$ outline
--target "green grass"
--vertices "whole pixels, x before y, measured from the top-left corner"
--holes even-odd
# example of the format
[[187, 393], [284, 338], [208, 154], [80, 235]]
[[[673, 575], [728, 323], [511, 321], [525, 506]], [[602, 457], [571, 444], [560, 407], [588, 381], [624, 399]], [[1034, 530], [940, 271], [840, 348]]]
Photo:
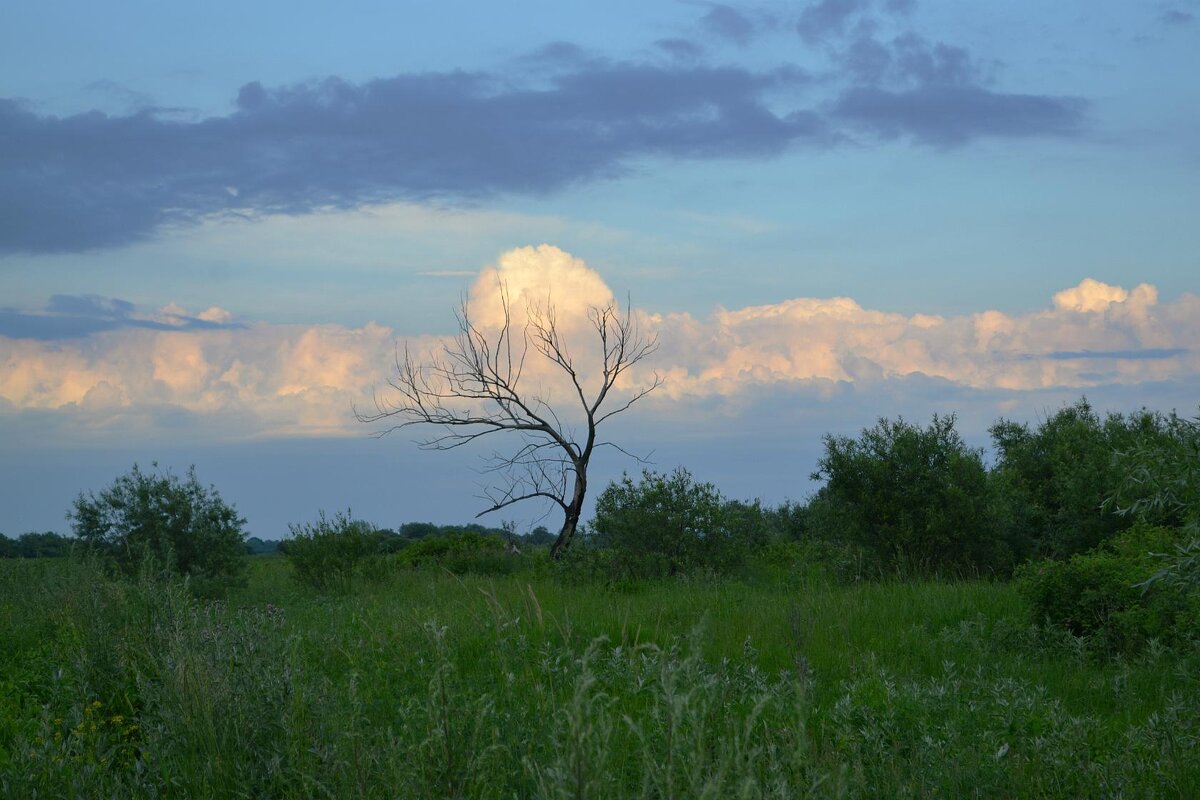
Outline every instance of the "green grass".
[[1200, 654], [1154, 648], [1135, 660], [1099, 656], [1081, 641], [1029, 625], [1027, 607], [1008, 584], [980, 582], [893, 582], [842, 587], [780, 575], [747, 581], [670, 581], [613, 589], [535, 571], [494, 578], [455, 576], [438, 570], [397, 572], [338, 596], [312, 593], [292, 580], [285, 559], [252, 558], [248, 583], [219, 603], [200, 603], [177, 585], [149, 579], [136, 584], [109, 581], [92, 565], [59, 561], [0, 563], [0, 796], [23, 797], [929, 797], [1200, 797]]

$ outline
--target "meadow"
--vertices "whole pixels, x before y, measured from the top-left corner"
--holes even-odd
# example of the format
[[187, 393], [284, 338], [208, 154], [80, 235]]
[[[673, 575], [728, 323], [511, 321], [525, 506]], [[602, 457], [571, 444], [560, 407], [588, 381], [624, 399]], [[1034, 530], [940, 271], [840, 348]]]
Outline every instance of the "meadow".
[[7, 797], [549, 798], [968, 797], [1198, 797], [1200, 791], [1200, 653], [1152, 645], [1135, 655], [1112, 655], [1067, 632], [1036, 624], [1012, 584], [978, 580], [886, 580], [845, 585], [802, 571], [761, 568], [728, 577], [691, 577], [612, 583], [575, 577], [539, 560], [503, 576], [457, 575], [440, 568], [385, 568], [337, 593], [320, 593], [294, 580], [286, 558], [252, 557], [245, 583], [218, 601], [197, 599], [181, 581], [157, 575], [121, 581], [85, 558], [0, 561], [0, 795]]

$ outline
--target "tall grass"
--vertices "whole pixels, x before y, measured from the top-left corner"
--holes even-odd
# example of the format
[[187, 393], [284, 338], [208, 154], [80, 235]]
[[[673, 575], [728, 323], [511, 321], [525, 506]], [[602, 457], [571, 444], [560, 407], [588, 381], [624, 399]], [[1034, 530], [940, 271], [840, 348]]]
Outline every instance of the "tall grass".
[[78, 562], [17, 562], [0, 567], [0, 795], [14, 797], [592, 797], [1200, 796], [1200, 655], [1154, 648], [1135, 661], [1097, 657], [1085, 642], [1027, 625], [1022, 602], [1008, 586], [982, 582], [869, 584], [843, 588], [812, 581], [676, 581], [631, 585], [621, 591], [527, 574], [484, 579], [431, 571], [403, 572], [334, 597], [309, 592], [290, 579], [286, 561], [253, 560], [248, 585], [221, 603], [196, 601], [184, 585], [150, 575], [135, 583], [111, 581], [94, 565]]

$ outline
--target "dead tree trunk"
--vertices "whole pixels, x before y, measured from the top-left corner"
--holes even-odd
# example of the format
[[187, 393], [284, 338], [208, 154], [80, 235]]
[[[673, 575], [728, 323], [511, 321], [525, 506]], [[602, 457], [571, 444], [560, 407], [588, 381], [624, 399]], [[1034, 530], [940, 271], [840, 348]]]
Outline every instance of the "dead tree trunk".
[[[579, 526], [587, 490], [587, 470], [596, 447], [609, 446], [628, 453], [613, 442], [597, 440], [598, 427], [662, 385], [657, 373], [621, 396], [616, 388], [619, 378], [658, 349], [656, 337], [642, 335], [628, 305], [623, 310], [613, 303], [588, 310], [588, 320], [599, 348], [595, 362], [578, 365], [569, 352], [552, 305], [527, 307], [524, 329], [514, 332], [507, 288], [500, 286], [504, 321], [497, 329], [485, 330], [473, 324], [465, 301], [458, 315], [459, 332], [454, 341], [424, 361], [414, 359], [407, 348], [396, 358], [396, 375], [388, 381], [395, 395], [375, 398], [375, 412], [355, 414], [361, 422], [388, 424], [377, 435], [416, 425], [435, 427], [441, 431], [420, 443], [425, 449], [451, 450], [506, 431], [515, 441], [515, 449], [492, 455], [486, 471], [502, 476], [497, 485], [486, 490], [483, 497], [489, 504], [477, 517], [525, 500], [540, 499], [559, 505], [565, 520], [550, 553], [557, 560], [567, 551]], [[572, 400], [552, 406], [550, 397], [536, 388], [528, 392], [521, 381], [529, 357], [543, 357], [568, 387]]]

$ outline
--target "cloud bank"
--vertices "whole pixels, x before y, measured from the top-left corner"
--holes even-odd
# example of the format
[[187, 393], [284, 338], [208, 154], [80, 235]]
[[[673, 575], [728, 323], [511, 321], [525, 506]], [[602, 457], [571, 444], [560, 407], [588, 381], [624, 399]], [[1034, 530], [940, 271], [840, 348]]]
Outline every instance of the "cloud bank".
[[772, 15], [749, 15], [726, 4], [706, 4], [697, 25], [705, 38], [741, 49], [769, 34], [783, 56], [773, 68], [714, 62], [705, 43], [680, 36], [658, 39], [646, 55], [621, 60], [590, 53], [569, 42], [552, 42], [495, 70], [406, 73], [355, 83], [337, 77], [272, 87], [253, 80], [240, 88], [231, 113], [199, 119], [151, 104], [121, 116], [92, 111], [64, 117], [41, 115], [19, 100], [0, 98], [0, 254], [80, 251], [136, 242], [171, 224], [188, 224], [215, 214], [305, 213], [398, 201], [471, 203], [501, 195], [541, 195], [647, 168], [651, 159], [769, 159], [791, 151], [901, 138], [939, 148], [960, 147], [982, 137], [1076, 136], [1084, 130], [1085, 99], [1051, 94], [1006, 92], [995, 88], [995, 70], [962, 47], [927, 39], [910, 28], [910, 1], [825, 0], [806, 6], [793, 24]]
[[793, 86], [802, 79], [792, 70], [758, 73], [738, 68], [579, 61], [561, 53], [542, 81], [515, 87], [510, 76], [480, 73], [414, 73], [356, 84], [333, 77], [313, 83], [269, 89], [256, 82], [241, 87], [233, 114], [191, 122], [161, 117], [150, 110], [122, 117], [93, 112], [62, 118], [40, 116], [11, 100], [0, 100], [0, 252], [70, 251], [137, 241], [167, 222], [189, 222], [207, 214], [237, 210], [301, 213], [324, 207], [346, 208], [392, 200], [477, 199], [501, 193], [539, 194], [624, 173], [633, 159], [648, 157], [697, 158], [775, 156], [794, 142], [824, 137], [824, 125], [814, 113], [800, 109], [776, 112], [766, 104], [765, 93]]
[[102, 332], [128, 328], [168, 331], [212, 330], [241, 327], [238, 323], [232, 322], [232, 315], [216, 306], [194, 315], [177, 306], [168, 306], [151, 315], [138, 314], [132, 304], [123, 300], [92, 295], [53, 295], [44, 309], [30, 312], [10, 307], [0, 308], [0, 337], [51, 340], [76, 338]]
[[[1166, 304], [1147, 283], [1128, 289], [1088, 279], [1055, 295], [1044, 310], [1015, 316], [991, 310], [961, 316], [907, 315], [865, 308], [850, 298], [801, 298], [698, 316], [634, 309], [644, 330], [658, 334], [661, 348], [648, 365], [666, 380], [643, 414], [664, 414], [680, 426], [680, 408], [705, 408], [719, 416], [746, 400], [779, 393], [831, 398], [857, 391], [886, 395], [901, 385], [935, 384], [942, 395], [986, 391], [998, 398], [1048, 390], [1083, 392], [1099, 386], [1139, 387], [1194, 380], [1200, 373], [1200, 297], [1188, 293]], [[136, 417], [170, 426], [173, 413], [186, 414], [226, 437], [364, 434], [353, 420], [351, 406], [368, 404], [373, 390], [387, 383], [397, 344], [392, 329], [371, 322], [359, 328], [236, 322], [220, 308], [193, 315], [174, 306], [143, 316], [120, 300], [59, 297], [45, 311], [9, 314], [22, 322], [0, 336], [0, 420], [34, 412], [84, 420], [100, 431], [108, 420]], [[587, 306], [612, 302], [614, 294], [594, 268], [558, 248], [546, 245], [511, 250], [480, 272], [467, 297], [474, 321], [492, 329], [502, 321], [496, 286], [506, 285], [514, 308], [551, 298], [583, 363], [590, 343], [584, 321]], [[61, 326], [46, 336], [27, 320], [56, 314], [104, 322], [101, 327], [76, 324], [70, 337]], [[441, 346], [444, 340], [427, 335], [409, 343], [418, 352]], [[628, 391], [650, 379], [650, 372], [632, 373]]]

